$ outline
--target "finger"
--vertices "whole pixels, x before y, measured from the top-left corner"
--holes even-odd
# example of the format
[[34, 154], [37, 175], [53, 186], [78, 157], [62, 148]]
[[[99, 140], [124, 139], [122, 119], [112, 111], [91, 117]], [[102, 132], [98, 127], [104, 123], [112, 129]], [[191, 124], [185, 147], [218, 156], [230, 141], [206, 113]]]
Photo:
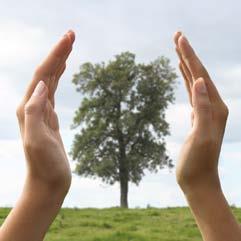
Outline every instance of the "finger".
[[219, 101], [222, 99], [221, 98], [207, 71], [195, 53], [185, 36], [182, 35], [178, 40], [178, 46], [184, 61], [190, 72], [191, 73], [194, 80], [200, 78], [198, 77], [203, 77], [206, 81], [207, 86], [211, 102], [212, 101]]
[[68, 33], [69, 36], [73, 45], [74, 42], [75, 40], [75, 34], [73, 30], [69, 30]]
[[178, 47], [176, 47], [176, 51], [178, 56], [179, 56], [180, 61], [182, 65], [182, 68], [184, 72], [186, 77], [188, 80], [191, 87], [192, 87], [193, 83], [192, 75], [189, 70], [187, 66], [186, 65], [185, 61], [183, 60], [182, 56]]
[[72, 31], [68, 31], [56, 45], [43, 62], [40, 66], [39, 74], [42, 75], [47, 76], [56, 73], [61, 65], [65, 62], [70, 53], [71, 52], [74, 39], [74, 34]]
[[65, 62], [70, 52], [71, 52], [72, 46], [74, 39], [74, 35], [72, 32], [69, 34], [65, 34], [62, 38], [56, 45], [45, 60], [43, 62], [38, 69], [35, 74], [32, 80], [27, 89], [24, 99], [25, 104], [29, 99], [32, 94], [34, 89], [39, 81], [41, 79], [45, 80], [47, 87], [49, 87], [49, 85], [53, 80], [54, 79], [50, 77], [54, 75], [57, 71], [58, 72], [61, 67]]
[[[61, 62], [55, 74], [51, 76], [51, 74], [49, 77], [46, 82], [47, 82], [49, 91], [49, 98], [53, 104], [53, 108], [54, 106], [54, 101], [51, 100], [54, 99], [54, 95], [58, 85], [60, 77], [61, 77], [64, 72], [66, 68], [66, 61], [72, 50], [72, 46], [71, 47], [64, 57], [63, 57]], [[73, 45], [74, 39], [75, 41], [75, 36], [74, 32], [70, 31], [69, 30], [68, 35], [71, 40], [71, 41]]]
[[61, 68], [56, 75], [57, 80], [57, 84], [58, 86], [58, 81], [64, 72], [66, 68], [66, 63], [64, 63], [61, 67]]
[[194, 129], [199, 130], [201, 134], [202, 133], [207, 133], [208, 128], [210, 125], [212, 117], [212, 111], [211, 104], [207, 87], [205, 82], [203, 78], [198, 78], [195, 82], [193, 86], [193, 96], [192, 94], [193, 101], [194, 121], [193, 125]]
[[178, 42], [178, 47], [182, 56], [183, 59], [190, 71], [192, 75], [195, 80], [204, 75], [206, 80], [206, 78], [210, 78], [208, 73], [196, 55], [193, 49], [189, 43], [186, 37], [182, 35], [182, 36], [179, 37]]
[[53, 88], [53, 90], [51, 94], [49, 94], [49, 98], [51, 102], [53, 108], [55, 108], [55, 97], [54, 95], [57, 88], [58, 84], [60, 78], [64, 72], [66, 68], [66, 64], [65, 63], [57, 74], [56, 77], [55, 86], [51, 87]]
[[174, 41], [176, 45], [176, 47], [175, 49], [180, 61], [179, 66], [179, 68], [181, 72], [184, 79], [186, 88], [188, 93], [190, 103], [192, 106], [192, 96], [191, 92], [193, 83], [192, 76], [190, 72], [183, 59], [178, 46], [178, 39], [181, 37], [182, 33], [180, 32], [176, 32], [174, 36]]
[[44, 121], [44, 115], [48, 98], [48, 89], [44, 82], [45, 81], [39, 81], [32, 95], [27, 103], [26, 103], [24, 111], [25, 115], [25, 125], [28, 129], [31, 128], [38, 128], [39, 123], [42, 121]]
[[57, 115], [54, 110], [52, 106], [52, 105], [48, 99], [47, 103], [47, 107], [46, 109], [44, 121], [46, 125], [50, 127], [52, 130], [57, 131], [59, 130], [59, 124]]
[[174, 39], [173, 37], [174, 41], [174, 42], [177, 46], [178, 45], [178, 41], [179, 37], [183, 34], [182, 33], [181, 31], [177, 31], [174, 35]]
[[54, 101], [53, 101], [56, 90], [58, 86], [59, 80], [62, 75], [64, 72], [66, 68], [66, 63], [64, 63], [61, 67], [61, 68], [56, 74], [53, 78], [50, 85], [51, 91], [49, 91], [49, 98], [51, 101], [52, 104], [53, 102], [53, 108], [54, 106]]
[[192, 105], [192, 90], [191, 92], [192, 86], [190, 86], [190, 83], [187, 77], [186, 76], [185, 72], [184, 72], [182, 63], [180, 61], [179, 66], [179, 68], [181, 72], [184, 79], [185, 84], [188, 94], [190, 104]]

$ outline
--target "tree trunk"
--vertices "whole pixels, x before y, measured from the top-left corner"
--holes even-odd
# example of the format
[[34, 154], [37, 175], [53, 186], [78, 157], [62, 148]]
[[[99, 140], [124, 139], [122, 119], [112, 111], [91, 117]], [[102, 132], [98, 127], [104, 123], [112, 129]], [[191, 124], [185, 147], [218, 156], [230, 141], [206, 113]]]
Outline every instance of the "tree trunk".
[[128, 189], [129, 175], [129, 171], [128, 164], [126, 159], [125, 150], [122, 145], [120, 149], [121, 157], [119, 161], [120, 163], [119, 175], [120, 183], [120, 206], [123, 208], [128, 208]]
[[120, 100], [117, 105], [117, 109], [118, 113], [116, 123], [116, 127], [118, 139], [119, 147], [119, 170], [120, 190], [120, 207], [123, 208], [128, 208], [128, 188], [129, 174], [129, 170], [128, 163], [126, 159], [126, 146], [125, 146], [123, 134], [119, 124], [121, 116], [121, 100]]
[[123, 208], [128, 208], [128, 179], [126, 173], [121, 173], [120, 184], [120, 207]]

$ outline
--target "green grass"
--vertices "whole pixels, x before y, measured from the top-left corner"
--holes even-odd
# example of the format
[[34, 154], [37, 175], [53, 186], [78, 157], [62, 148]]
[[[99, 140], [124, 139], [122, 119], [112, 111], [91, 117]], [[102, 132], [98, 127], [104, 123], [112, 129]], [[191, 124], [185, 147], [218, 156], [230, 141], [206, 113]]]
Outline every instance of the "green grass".
[[[91, 208], [87, 209], [62, 209], [47, 233], [45, 241], [185, 241], [200, 241], [202, 240], [198, 229], [188, 208], [171, 208], [159, 209], [155, 208], [139, 209], [130, 209], [128, 210], [117, 208], [98, 209]], [[0, 208], [0, 222], [1, 224], [11, 209], [9, 208]], [[236, 217], [241, 221], [241, 209], [237, 208], [232, 208], [233, 211]]]

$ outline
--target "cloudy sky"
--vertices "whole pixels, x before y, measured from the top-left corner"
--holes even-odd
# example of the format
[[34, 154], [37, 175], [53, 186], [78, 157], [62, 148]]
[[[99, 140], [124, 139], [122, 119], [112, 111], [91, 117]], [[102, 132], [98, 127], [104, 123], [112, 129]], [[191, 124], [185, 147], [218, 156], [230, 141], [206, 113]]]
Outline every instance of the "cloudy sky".
[[[162, 54], [171, 59], [171, 64], [177, 69], [177, 60], [173, 46], [172, 37], [176, 30], [181, 30], [187, 35], [208, 69], [230, 110], [230, 114], [220, 160], [220, 171], [223, 189], [230, 204], [241, 206], [241, 190], [238, 185], [241, 181], [241, 120], [241, 84], [241, 19], [240, 15], [241, 5], [239, 1], [207, 0], [200, 1], [158, 0], [72, 0], [66, 1], [62, 0], [8, 1], [0, 0], [0, 149], [0, 206], [10, 206], [14, 205], [21, 192], [25, 175], [25, 162], [15, 114], [16, 107], [22, 96], [35, 68], [45, 56], [51, 47], [67, 30], [72, 29], [76, 32], [76, 40], [73, 52], [68, 62], [68, 67], [61, 80], [56, 98], [57, 108], [61, 125], [61, 132], [68, 152], [72, 143], [74, 132], [69, 129], [75, 109], [79, 106], [81, 97], [76, 91], [71, 81], [73, 74], [77, 72], [81, 63], [88, 61], [97, 62], [109, 60], [114, 55], [127, 50], [136, 54], [137, 60], [147, 62], [154, 59]], [[185, 200], [175, 181], [175, 171], [162, 170], [157, 174], [148, 173], [139, 186], [130, 185], [129, 203], [131, 207], [144, 207], [148, 204], [159, 207], [187, 205]], [[96, 180], [73, 176], [72, 187], [64, 203], [66, 207], [100, 207], [117, 206], [119, 202], [119, 191], [118, 184], [111, 186]], [[168, 154], [176, 161], [180, 147], [190, 126], [189, 116], [190, 110], [182, 79], [178, 78], [180, 83], [176, 91], [176, 104], [169, 106], [167, 113], [168, 120], [171, 126], [171, 136], [167, 138]]]

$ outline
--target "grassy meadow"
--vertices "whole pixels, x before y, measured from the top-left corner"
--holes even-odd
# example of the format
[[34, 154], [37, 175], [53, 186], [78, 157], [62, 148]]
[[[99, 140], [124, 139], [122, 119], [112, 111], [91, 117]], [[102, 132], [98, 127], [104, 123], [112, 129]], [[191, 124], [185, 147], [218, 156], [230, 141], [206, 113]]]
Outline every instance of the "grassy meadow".
[[[67, 209], [65, 208], [61, 210], [46, 236], [45, 241], [185, 241], [200, 241], [202, 240], [198, 229], [188, 208], [168, 208], [162, 209], [156, 208], [138, 209], [131, 209], [127, 210], [118, 208], [97, 209], [93, 208], [83, 209]], [[9, 208], [0, 208], [0, 222], [1, 224], [11, 209]], [[237, 208], [232, 208], [235, 215], [241, 222], [241, 209]]]

